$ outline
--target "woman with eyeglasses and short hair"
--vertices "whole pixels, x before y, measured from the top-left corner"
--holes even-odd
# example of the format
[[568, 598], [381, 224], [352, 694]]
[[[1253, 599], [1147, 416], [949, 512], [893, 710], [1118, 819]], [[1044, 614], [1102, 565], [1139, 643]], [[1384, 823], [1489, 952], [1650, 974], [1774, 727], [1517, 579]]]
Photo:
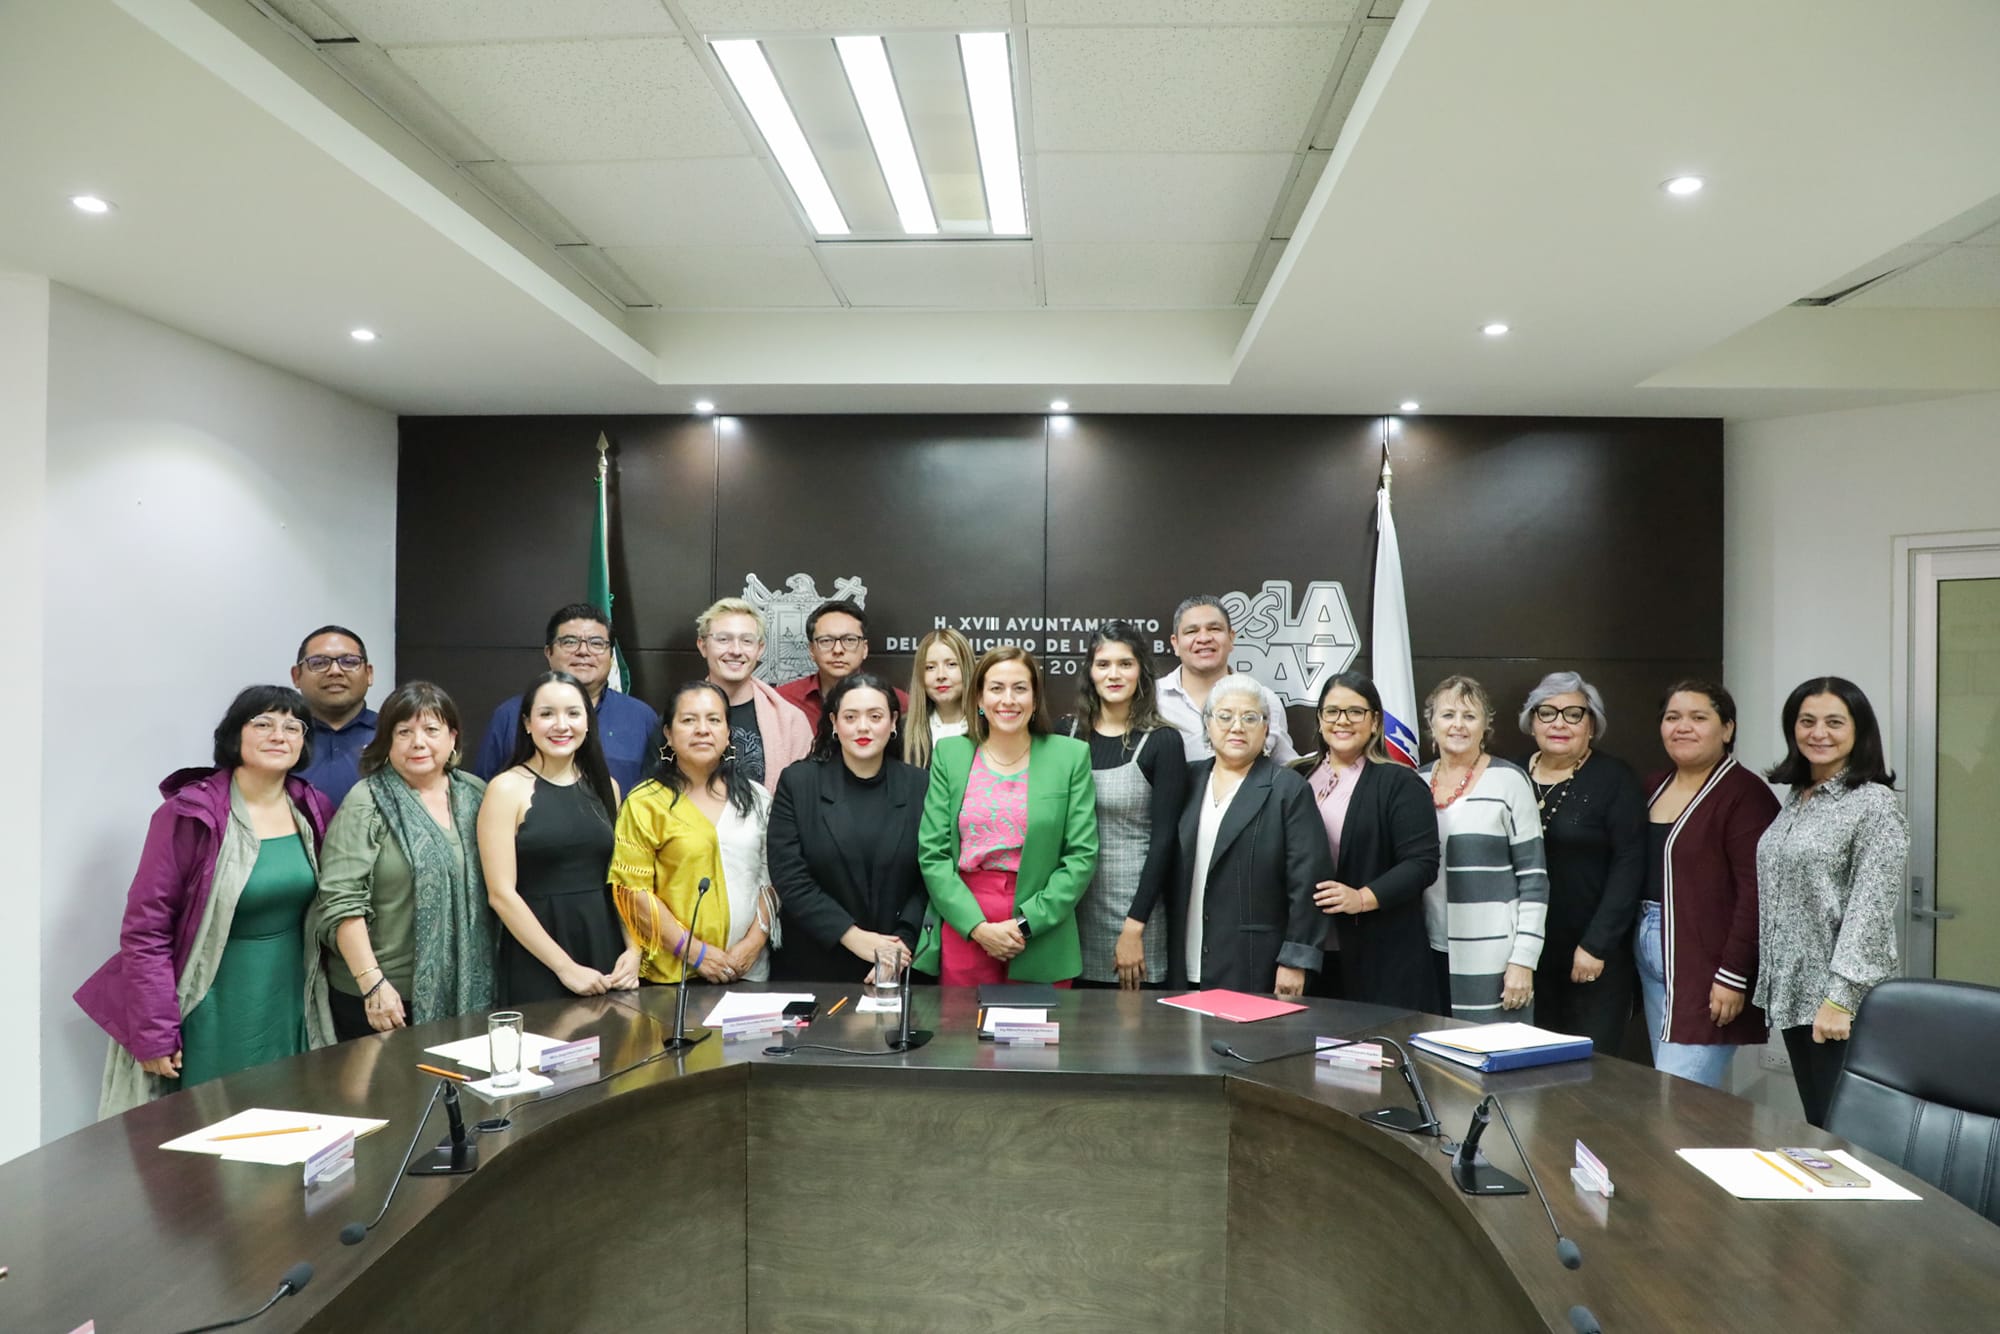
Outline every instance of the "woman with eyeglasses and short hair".
[[172, 1092], [334, 1041], [318, 942], [306, 934], [306, 916], [316, 891], [320, 847], [332, 812], [323, 794], [296, 775], [310, 759], [310, 711], [301, 693], [287, 686], [259, 685], [239, 693], [214, 731], [214, 767], [178, 769], [160, 785], [164, 801], [152, 819], [124, 911], [119, 951], [74, 993], [78, 1004], [113, 1038], [100, 1093], [100, 1116], [113, 1115]]
[[1550, 896], [1545, 939], [1535, 979], [1537, 1025], [1559, 1032], [1590, 1037], [1597, 1052], [1611, 1056], [1620, 1048], [1635, 1005], [1637, 977], [1630, 944], [1645, 881], [1646, 805], [1637, 775], [1620, 759], [1597, 748], [1608, 722], [1599, 690], [1574, 671], [1547, 674], [1530, 693], [1519, 714], [1520, 729], [1536, 743], [1525, 764], [1541, 820]]
[[1333, 865], [1331, 878], [1315, 884], [1314, 903], [1331, 920], [1326, 962], [1312, 993], [1439, 1014], [1444, 1009], [1425, 927], [1423, 895], [1436, 876], [1440, 858], [1438, 827], [1424, 784], [1414, 770], [1390, 760], [1383, 744], [1383, 710], [1377, 686], [1362, 672], [1343, 672], [1327, 678], [1316, 709], [1322, 749], [1295, 762], [1291, 769], [1307, 778]]
[[1328, 920], [1314, 900], [1317, 886], [1334, 878], [1326, 833], [1307, 780], [1264, 754], [1272, 720], [1265, 717], [1265, 690], [1253, 677], [1230, 673], [1214, 684], [1202, 709], [1211, 756], [1190, 766], [1188, 799], [1178, 823], [1179, 866], [1170, 913], [1170, 985], [1291, 996], [1303, 995], [1309, 977], [1322, 967]]

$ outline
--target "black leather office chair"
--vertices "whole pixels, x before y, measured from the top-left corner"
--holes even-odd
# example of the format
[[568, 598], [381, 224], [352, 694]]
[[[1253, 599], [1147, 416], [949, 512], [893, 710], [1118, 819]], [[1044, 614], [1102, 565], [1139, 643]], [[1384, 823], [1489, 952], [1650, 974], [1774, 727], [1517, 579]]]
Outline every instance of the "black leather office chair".
[[1935, 1185], [1990, 1220], [2000, 1224], [2000, 989], [1955, 982], [1900, 979], [1882, 983], [1868, 994], [1855, 1020], [1849, 1052], [1830, 1101], [1826, 1128]]

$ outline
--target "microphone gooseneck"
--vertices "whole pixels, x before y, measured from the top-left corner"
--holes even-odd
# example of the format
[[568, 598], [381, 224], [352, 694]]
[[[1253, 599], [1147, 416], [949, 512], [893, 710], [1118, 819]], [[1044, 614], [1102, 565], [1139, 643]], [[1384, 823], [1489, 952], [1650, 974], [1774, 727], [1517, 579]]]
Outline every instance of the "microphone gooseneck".
[[692, 948], [703, 902], [711, 887], [710, 877], [702, 877], [697, 884], [696, 902], [677, 956], [680, 966], [672, 1034], [664, 1040], [664, 1050], [683, 1051], [707, 1039], [709, 1032], [705, 1028], [697, 1035], [689, 1036], [686, 1026], [687, 990], [689, 975], [688, 957]]
[[1583, 1256], [1576, 1243], [1565, 1235], [1556, 1219], [1550, 1202], [1512, 1125], [1504, 1104], [1496, 1094], [1488, 1094], [1486, 1100], [1500, 1111], [1503, 1126], [1521, 1159], [1536, 1194], [1544, 1206], [1544, 1210], [1557, 1241], [1557, 1255], [1564, 1267], [1573, 1270], [1580, 1268]]
[[[917, 1049], [928, 1043], [933, 1035], [929, 1030], [912, 1030], [912, 966], [906, 965], [902, 970], [899, 991], [899, 1017], [896, 1035], [888, 1044], [891, 1051], [905, 1052]], [[926, 920], [919, 941], [919, 953], [927, 946], [933, 925]]]
[[1372, 1035], [1356, 1041], [1384, 1043], [1395, 1048], [1398, 1054], [1398, 1069], [1415, 1102], [1415, 1112], [1403, 1107], [1385, 1107], [1364, 1114], [1364, 1119], [1388, 1129], [1436, 1138], [1441, 1135], [1441, 1125], [1427, 1097], [1415, 1064], [1406, 1048], [1397, 1040], [1386, 1035]]
[[183, 1334], [202, 1334], [243, 1325], [258, 1318], [283, 1299], [303, 1289], [314, 1276], [314, 1267], [308, 1262], [300, 1261], [286, 1270], [276, 1291], [256, 1310], [246, 1315], [204, 1325], [180, 1332]]
[[405, 1153], [382, 1203], [373, 1220], [364, 1225], [357, 1221], [344, 1226], [339, 1235], [342, 1245], [358, 1245], [383, 1219], [415, 1154], [416, 1147], [422, 1136], [429, 1117], [448, 1081], [439, 1081], [439, 1085], [432, 1089]]

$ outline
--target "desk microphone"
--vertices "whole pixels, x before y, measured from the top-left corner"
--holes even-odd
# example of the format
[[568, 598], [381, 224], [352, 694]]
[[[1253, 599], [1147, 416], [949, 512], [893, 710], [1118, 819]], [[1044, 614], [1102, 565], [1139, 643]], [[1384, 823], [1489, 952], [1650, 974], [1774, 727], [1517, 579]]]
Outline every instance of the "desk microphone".
[[380, 1208], [372, 1221], [366, 1224], [351, 1222], [342, 1228], [339, 1237], [342, 1244], [350, 1246], [357, 1245], [383, 1220], [415, 1153], [416, 1147], [423, 1134], [430, 1114], [448, 1081], [441, 1080], [438, 1087], [434, 1087], [414, 1131], [403, 1159], [397, 1170]]
[[442, 1096], [449, 1120], [449, 1134], [422, 1160], [407, 1168], [406, 1174], [412, 1176], [459, 1175], [472, 1173], [478, 1166], [478, 1144], [468, 1139], [455, 1083], [440, 1080]]
[[710, 1036], [710, 1031], [704, 1028], [691, 1037], [686, 1030], [687, 985], [689, 978], [688, 953], [692, 947], [703, 901], [711, 886], [710, 878], [704, 877], [698, 882], [696, 902], [678, 955], [681, 974], [678, 984], [672, 1036], [664, 1040], [663, 1047], [669, 1051], [683, 1051], [699, 1044]]
[[1400, 1042], [1385, 1035], [1374, 1035], [1355, 1041], [1385, 1043], [1396, 1049], [1399, 1057], [1398, 1068], [1413, 1097], [1416, 1111], [1403, 1107], [1384, 1107], [1364, 1114], [1362, 1119], [1383, 1127], [1402, 1132], [1437, 1137], [1441, 1135], [1441, 1125], [1427, 1098], [1414, 1062]]
[[[890, 1051], [905, 1052], [915, 1050], [927, 1044], [934, 1037], [931, 1030], [911, 1030], [913, 956], [911, 963], [902, 969], [899, 999], [900, 1016], [896, 1035], [887, 1043]], [[919, 942], [918, 953], [928, 944], [929, 934], [934, 928], [932, 922], [926, 921]]]
[[[1556, 1255], [1565, 1269], [1578, 1270], [1584, 1261], [1578, 1244], [1563, 1233], [1525, 1150], [1498, 1095], [1489, 1092], [1475, 1110], [1465, 1139], [1455, 1150], [1451, 1171], [1455, 1183], [1467, 1194], [1507, 1195], [1528, 1193], [1528, 1188], [1514, 1178], [1493, 1168], [1478, 1154], [1478, 1142], [1490, 1120], [1489, 1107], [1499, 1110], [1504, 1128], [1522, 1162], [1556, 1238]], [[1573, 1329], [1580, 1334], [1601, 1334], [1601, 1326], [1587, 1306], [1576, 1305], [1568, 1313]]]
[[314, 1276], [314, 1267], [308, 1262], [301, 1261], [285, 1271], [277, 1290], [261, 1307], [247, 1315], [201, 1326], [183, 1332], [183, 1334], [201, 1334], [242, 1325], [259, 1317], [281, 1300], [302, 1290]]

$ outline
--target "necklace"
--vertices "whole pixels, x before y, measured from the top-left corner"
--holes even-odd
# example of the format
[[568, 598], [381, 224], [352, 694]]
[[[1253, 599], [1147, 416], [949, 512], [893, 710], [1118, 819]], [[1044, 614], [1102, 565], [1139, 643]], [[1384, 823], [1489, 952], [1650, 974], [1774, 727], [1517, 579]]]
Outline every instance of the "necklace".
[[1539, 752], [1529, 760], [1530, 777], [1535, 789], [1538, 809], [1542, 815], [1542, 823], [1545, 828], [1551, 823], [1566, 801], [1572, 787], [1572, 781], [1592, 756], [1593, 752], [1587, 750], [1565, 777], [1545, 785], [1537, 775], [1540, 757]]
[[1000, 773], [1011, 775], [1027, 763], [1030, 747], [1023, 747], [1018, 755], [1010, 757], [1002, 757], [990, 743], [982, 748], [988, 767]]
[[1478, 766], [1476, 759], [1474, 764], [1468, 767], [1451, 796], [1442, 800], [1438, 800], [1437, 778], [1443, 766], [1433, 770], [1431, 781], [1431, 789], [1434, 807], [1439, 810], [1447, 809], [1460, 798], [1467, 789]]

